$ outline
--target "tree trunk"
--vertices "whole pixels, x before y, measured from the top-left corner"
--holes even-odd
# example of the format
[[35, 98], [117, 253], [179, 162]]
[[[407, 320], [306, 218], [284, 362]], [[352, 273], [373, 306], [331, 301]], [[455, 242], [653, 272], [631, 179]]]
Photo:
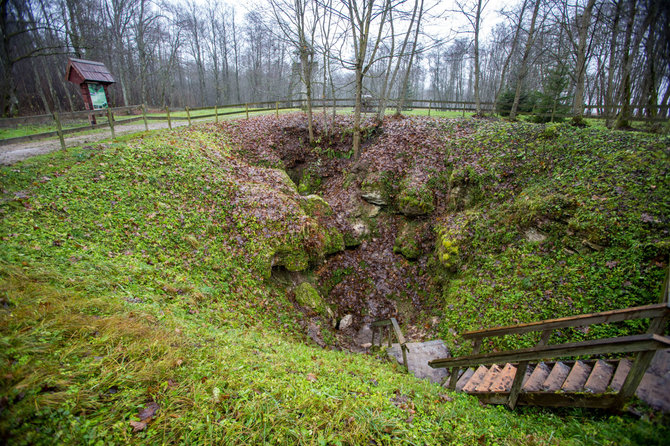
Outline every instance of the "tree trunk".
[[476, 116], [482, 116], [481, 109], [479, 83], [480, 77], [479, 54], [479, 33], [481, 18], [482, 0], [478, 0], [475, 19], [474, 42], [474, 77], [475, 75], [474, 84], [474, 88]]
[[614, 125], [614, 129], [619, 129], [629, 127], [631, 87], [631, 78], [632, 63], [630, 51], [631, 42], [636, 12], [636, 0], [632, 0], [629, 4], [629, 14], [626, 26], [626, 30], [624, 46], [624, 53], [622, 63], [623, 71], [620, 100], [621, 104], [621, 109]]
[[587, 56], [586, 52], [588, 32], [590, 27], [592, 11], [595, 4], [595, 0], [589, 0], [583, 13], [579, 27], [579, 38], [577, 54], [576, 77], [575, 95], [573, 105], [573, 116], [580, 117], [583, 115], [584, 98], [584, 88], [586, 68], [586, 60]]
[[609, 58], [605, 106], [606, 112], [606, 126], [611, 127], [615, 115], [614, 90], [613, 82], [614, 80], [614, 73], [616, 69], [616, 54], [618, 31], [622, 5], [624, 0], [616, 0], [616, 6], [612, 27], [612, 37], [610, 41]]
[[520, 100], [523, 83], [528, 71], [528, 62], [534, 39], [535, 27], [540, 4], [541, 0], [535, 0], [533, 12], [528, 36], [520, 67], [517, 81], [514, 101], [510, 112], [509, 119], [515, 121]]

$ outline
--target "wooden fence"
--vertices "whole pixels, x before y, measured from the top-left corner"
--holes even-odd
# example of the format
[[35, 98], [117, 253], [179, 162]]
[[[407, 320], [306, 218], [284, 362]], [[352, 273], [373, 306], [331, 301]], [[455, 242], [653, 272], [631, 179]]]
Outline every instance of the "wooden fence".
[[[0, 119], [0, 128], [16, 127], [20, 125], [39, 124], [55, 124], [57, 130], [12, 138], [0, 139], [0, 145], [5, 145], [56, 137], [60, 139], [61, 146], [65, 148], [64, 136], [96, 129], [109, 127], [114, 139], [116, 127], [142, 120], [144, 121], [145, 130], [148, 130], [148, 120], [166, 121], [171, 129], [173, 121], [182, 121], [187, 120], [189, 125], [196, 119], [214, 118], [217, 123], [220, 116], [239, 115], [243, 114], [248, 118], [250, 113], [265, 111], [275, 111], [278, 116], [279, 111], [305, 107], [305, 99], [284, 99], [277, 101], [231, 104], [221, 106], [175, 109], [165, 108], [165, 114], [148, 114], [146, 105], [136, 105], [98, 110], [88, 110], [73, 112], [37, 115], [25, 117]], [[407, 100], [403, 106], [404, 110], [419, 109], [427, 110], [430, 117], [432, 111], [456, 111], [464, 115], [476, 111], [475, 103], [467, 101]], [[314, 108], [346, 108], [355, 106], [354, 98], [343, 98], [327, 99], [315, 98], [312, 102]], [[659, 107], [657, 118], [643, 117], [642, 113], [646, 110], [646, 106], [634, 106], [630, 108], [634, 115], [631, 119], [638, 121], [667, 121], [665, 107]], [[89, 118], [102, 115], [106, 122], [63, 129], [63, 121]], [[585, 106], [585, 117], [595, 119], [606, 119], [606, 114], [603, 106]], [[364, 112], [374, 112], [377, 106], [376, 100], [368, 99], [363, 104]], [[518, 114], [542, 116], [554, 118], [568, 118], [572, 115], [546, 114], [539, 115], [532, 112], [524, 112]], [[481, 110], [488, 113], [493, 112], [493, 102], [480, 102]], [[387, 108], [392, 109], [398, 101], [389, 99]], [[200, 110], [213, 110], [212, 113], [191, 115]], [[186, 116], [173, 116], [174, 111], [186, 111]], [[228, 111], [218, 110], [231, 108], [237, 108], [240, 110]], [[134, 117], [120, 119], [115, 119], [123, 115]]]

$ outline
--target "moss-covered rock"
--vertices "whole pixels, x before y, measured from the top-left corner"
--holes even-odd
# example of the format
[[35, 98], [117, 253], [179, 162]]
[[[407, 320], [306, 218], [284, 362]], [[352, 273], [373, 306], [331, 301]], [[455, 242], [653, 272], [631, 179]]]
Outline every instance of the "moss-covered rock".
[[417, 259], [422, 253], [421, 244], [421, 226], [413, 222], [407, 222], [399, 232], [396, 238], [393, 251], [400, 254], [409, 260]]
[[380, 206], [384, 206], [390, 204], [390, 193], [386, 176], [384, 173], [374, 172], [369, 174], [368, 174], [361, 184], [361, 197], [368, 202]]
[[302, 306], [310, 309], [319, 314], [326, 316], [328, 315], [327, 307], [323, 301], [318, 291], [308, 282], [303, 282], [296, 288], [295, 293], [296, 302]]
[[479, 217], [479, 213], [474, 211], [465, 211], [459, 213], [450, 215], [437, 230], [437, 236], [435, 254], [440, 265], [450, 271], [455, 271], [461, 265], [460, 246], [467, 238], [469, 225]]
[[319, 218], [317, 217], [331, 216], [333, 215], [333, 211], [330, 205], [321, 197], [317, 195], [313, 194], [302, 197], [301, 204], [302, 208], [309, 216]]
[[403, 182], [402, 189], [398, 197], [398, 210], [403, 214], [410, 217], [432, 214], [435, 208], [435, 200], [433, 192], [426, 183], [422, 183], [409, 179]]
[[361, 218], [350, 218], [349, 221], [349, 229], [343, 234], [344, 238], [344, 242], [346, 247], [355, 247], [360, 245], [362, 241], [368, 238], [371, 232], [367, 222]]
[[334, 227], [325, 229], [324, 252], [327, 256], [345, 250], [345, 243], [343, 235], [337, 228]]
[[272, 266], [283, 266], [288, 270], [293, 272], [302, 271], [309, 267], [310, 260], [310, 256], [305, 249], [298, 245], [282, 245], [275, 250], [272, 262]]

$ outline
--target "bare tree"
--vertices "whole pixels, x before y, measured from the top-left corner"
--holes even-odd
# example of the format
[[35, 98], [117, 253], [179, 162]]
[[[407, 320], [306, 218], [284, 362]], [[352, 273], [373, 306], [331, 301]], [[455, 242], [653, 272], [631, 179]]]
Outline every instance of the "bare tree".
[[[363, 80], [373, 64], [382, 39], [384, 27], [387, 23], [387, 18], [392, 5], [391, 0], [383, 0], [382, 4], [377, 4], [375, 0], [364, 0], [360, 2], [353, 0], [343, 0], [348, 17], [354, 54], [353, 61], [349, 64], [355, 74], [355, 96], [353, 140], [353, 156], [356, 161], [360, 158], [361, 136], [361, 123]], [[373, 34], [376, 26], [376, 38]]]

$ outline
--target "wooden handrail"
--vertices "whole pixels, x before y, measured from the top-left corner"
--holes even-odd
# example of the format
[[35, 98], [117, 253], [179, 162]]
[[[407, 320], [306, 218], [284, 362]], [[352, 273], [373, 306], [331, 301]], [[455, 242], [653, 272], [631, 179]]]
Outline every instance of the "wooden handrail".
[[388, 337], [388, 345], [390, 348], [392, 343], [391, 338], [391, 328], [394, 333], [402, 352], [403, 362], [409, 373], [409, 369], [407, 359], [407, 352], [409, 352], [409, 348], [406, 344], [406, 341], [397, 321], [395, 318], [379, 320], [371, 323], [372, 335], [372, 345], [374, 348], [375, 342], [375, 328], [379, 327], [380, 334], [379, 339], [381, 348], [382, 342], [382, 332], [385, 326], [387, 327]]
[[594, 324], [615, 322], [635, 319], [663, 317], [670, 314], [670, 306], [666, 303], [662, 303], [609, 311], [566, 317], [510, 326], [498, 327], [467, 332], [462, 334], [463, 338], [476, 340], [489, 337], [495, 337], [513, 334], [522, 334], [537, 331], [553, 330], [558, 328], [577, 327], [586, 326]]
[[614, 338], [600, 339], [571, 343], [535, 347], [510, 351], [473, 355], [455, 358], [442, 358], [429, 361], [429, 366], [433, 368], [467, 367], [479, 365], [486, 365], [504, 363], [515, 363], [523, 361], [536, 361], [556, 358], [615, 353], [627, 353], [657, 350], [670, 347], [670, 338], [654, 334], [644, 334]]

